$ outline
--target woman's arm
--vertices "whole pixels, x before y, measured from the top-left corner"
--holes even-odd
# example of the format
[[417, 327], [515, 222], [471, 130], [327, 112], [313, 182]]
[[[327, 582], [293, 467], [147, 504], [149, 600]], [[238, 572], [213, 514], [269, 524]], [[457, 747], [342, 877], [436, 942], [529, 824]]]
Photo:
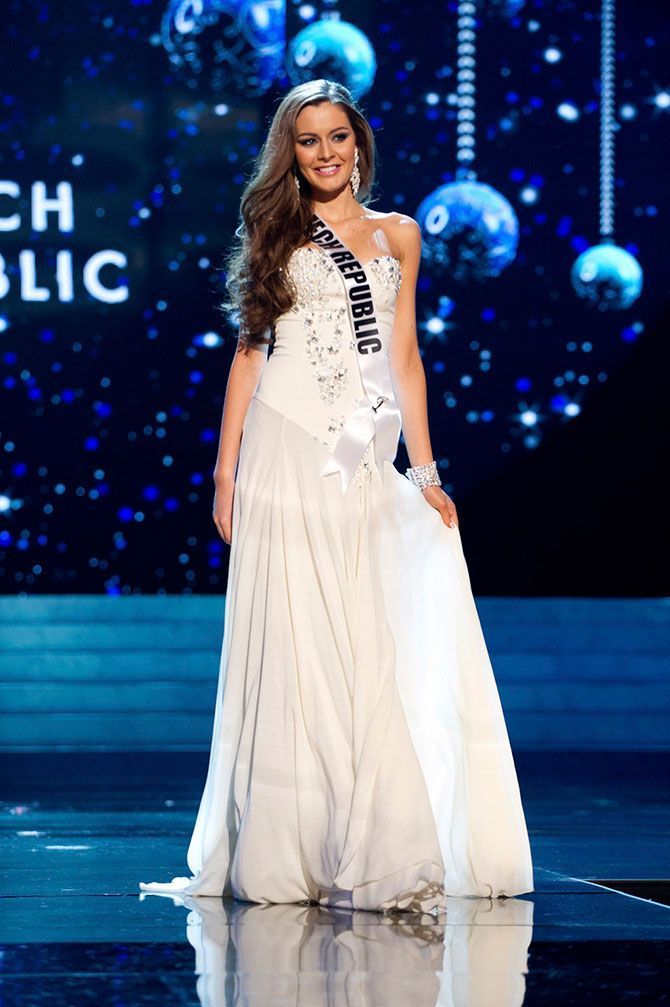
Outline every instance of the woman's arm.
[[[417, 281], [421, 257], [421, 234], [419, 225], [410, 216], [400, 214], [395, 220], [393, 230], [394, 243], [400, 251], [402, 280], [397, 299], [389, 357], [394, 389], [401, 413], [403, 434], [411, 467], [429, 464], [434, 458], [430, 438], [427, 407], [427, 390], [425, 372], [417, 340], [415, 305]], [[453, 500], [438, 486], [429, 486], [421, 491], [430, 504], [440, 511], [445, 523], [459, 525], [456, 510]]]
[[259, 382], [260, 376], [267, 359], [268, 345], [243, 349], [239, 343], [229, 371], [223, 408], [218, 452], [213, 475], [215, 484], [222, 485], [234, 480], [235, 471], [239, 453], [243, 424], [249, 404]]
[[267, 359], [269, 339], [265, 345], [243, 348], [239, 342], [232, 362], [227, 382], [222, 415], [218, 452], [213, 474], [215, 493], [213, 518], [219, 532], [227, 543], [231, 542], [232, 504], [236, 470], [244, 421], [251, 399], [255, 391]]
[[419, 225], [411, 218], [403, 216], [396, 224], [397, 246], [400, 250], [402, 274], [402, 283], [397, 297], [393, 331], [389, 355], [395, 393], [401, 411], [403, 433], [411, 467], [426, 464], [433, 459], [427, 412], [427, 396], [425, 372], [418, 346], [415, 315], [415, 293], [421, 254], [421, 237]]

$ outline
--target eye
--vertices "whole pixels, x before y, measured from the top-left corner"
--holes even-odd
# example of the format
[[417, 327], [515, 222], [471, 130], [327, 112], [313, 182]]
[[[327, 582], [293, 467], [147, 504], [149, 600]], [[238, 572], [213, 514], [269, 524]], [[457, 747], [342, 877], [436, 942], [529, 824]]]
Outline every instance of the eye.
[[[347, 138], [349, 134], [345, 131], [343, 131], [334, 135], [333, 139], [338, 141], [343, 140]], [[298, 141], [302, 146], [312, 145], [311, 144], [314, 140], [314, 138], [306, 138], [306, 139]]]

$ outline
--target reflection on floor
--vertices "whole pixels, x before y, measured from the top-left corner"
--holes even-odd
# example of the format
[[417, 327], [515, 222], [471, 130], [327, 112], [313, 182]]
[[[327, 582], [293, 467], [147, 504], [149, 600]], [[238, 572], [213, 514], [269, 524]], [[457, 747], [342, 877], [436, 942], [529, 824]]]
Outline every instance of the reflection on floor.
[[141, 896], [136, 882], [185, 873], [184, 854], [206, 768], [206, 756], [199, 754], [14, 756], [5, 760], [5, 801], [2, 811], [2, 883], [0, 942], [4, 945], [1, 987], [2, 1003], [75, 1007], [138, 1004], [271, 1007], [510, 1007], [525, 1004], [670, 1003], [665, 969], [670, 950], [670, 907], [652, 899], [668, 887], [649, 884], [669, 878], [670, 753], [520, 753], [515, 755], [530, 833], [536, 872], [536, 892], [515, 899], [451, 899], [443, 916], [387, 916], [302, 905], [263, 906], [231, 900]]

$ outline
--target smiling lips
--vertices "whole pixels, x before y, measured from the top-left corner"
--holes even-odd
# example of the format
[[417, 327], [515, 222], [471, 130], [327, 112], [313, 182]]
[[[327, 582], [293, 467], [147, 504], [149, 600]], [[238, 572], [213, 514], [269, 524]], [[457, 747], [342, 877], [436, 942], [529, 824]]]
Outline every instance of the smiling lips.
[[331, 175], [336, 173], [339, 169], [341, 165], [334, 165], [332, 166], [326, 166], [313, 169], [318, 173], [324, 175]]

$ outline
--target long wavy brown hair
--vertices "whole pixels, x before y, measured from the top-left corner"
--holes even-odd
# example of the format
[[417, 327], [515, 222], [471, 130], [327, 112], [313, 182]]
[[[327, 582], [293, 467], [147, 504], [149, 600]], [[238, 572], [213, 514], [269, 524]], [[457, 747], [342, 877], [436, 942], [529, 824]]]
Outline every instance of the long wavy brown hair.
[[[235, 233], [237, 240], [224, 263], [228, 299], [220, 306], [235, 321], [239, 322], [238, 350], [273, 341], [275, 320], [294, 305], [295, 292], [285, 280], [288, 258], [294, 250], [311, 239], [310, 221], [313, 215], [311, 204], [312, 187], [297, 167], [295, 152], [296, 120], [303, 107], [328, 101], [341, 107], [349, 119], [359, 153], [360, 186], [355, 198], [363, 205], [369, 205], [375, 173], [376, 153], [372, 129], [348, 89], [339, 83], [324, 78], [296, 85], [282, 98], [273, 118], [265, 141], [256, 159], [252, 174], [242, 193], [240, 208], [241, 221]], [[294, 180], [296, 172], [300, 182], [299, 193]]]

